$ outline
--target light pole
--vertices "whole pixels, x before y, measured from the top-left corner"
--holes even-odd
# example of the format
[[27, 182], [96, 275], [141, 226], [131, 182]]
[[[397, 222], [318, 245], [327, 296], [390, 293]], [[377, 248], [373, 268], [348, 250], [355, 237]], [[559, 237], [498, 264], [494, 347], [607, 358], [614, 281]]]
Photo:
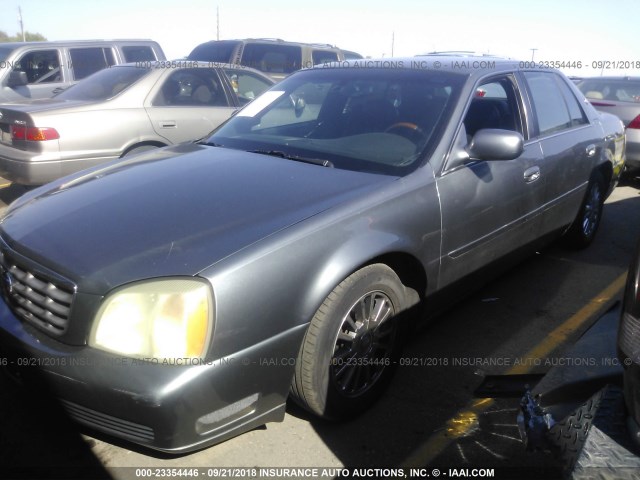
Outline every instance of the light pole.
[[23, 23], [23, 20], [21, 11], [21, 7], [19, 5], [18, 10], [19, 12], [18, 19], [20, 26], [22, 38], [23, 42], [27, 41], [26, 40]]

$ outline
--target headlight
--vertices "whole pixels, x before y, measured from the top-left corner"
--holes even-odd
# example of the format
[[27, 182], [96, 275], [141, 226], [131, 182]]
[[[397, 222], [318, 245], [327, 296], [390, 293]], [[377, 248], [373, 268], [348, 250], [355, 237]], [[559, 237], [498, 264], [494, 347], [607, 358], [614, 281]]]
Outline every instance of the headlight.
[[214, 316], [213, 299], [210, 287], [203, 281], [195, 279], [160, 279], [135, 284], [119, 289], [106, 297], [96, 316], [90, 338], [89, 344], [94, 347], [128, 356], [154, 358], [195, 358], [204, 356], [213, 330]]

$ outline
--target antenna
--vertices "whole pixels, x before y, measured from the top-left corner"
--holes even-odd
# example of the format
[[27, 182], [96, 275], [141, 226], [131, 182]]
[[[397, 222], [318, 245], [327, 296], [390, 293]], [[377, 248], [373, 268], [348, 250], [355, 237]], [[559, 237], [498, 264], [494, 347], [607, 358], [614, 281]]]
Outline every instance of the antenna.
[[216, 9], [216, 18], [217, 32], [216, 39], [219, 40], [220, 40], [220, 34], [219, 15], [219, 6], [217, 6]]

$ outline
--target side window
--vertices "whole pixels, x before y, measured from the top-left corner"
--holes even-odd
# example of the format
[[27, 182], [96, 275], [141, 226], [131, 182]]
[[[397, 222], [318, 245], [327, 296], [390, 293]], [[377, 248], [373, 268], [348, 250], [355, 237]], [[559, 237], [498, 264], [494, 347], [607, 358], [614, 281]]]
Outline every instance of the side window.
[[585, 115], [579, 103], [574, 94], [566, 83], [559, 78], [557, 76], [556, 78], [567, 105], [569, 112], [571, 122], [571, 126], [575, 126], [582, 125], [588, 123]]
[[238, 97], [240, 105], [244, 105], [254, 99], [264, 91], [271, 87], [272, 84], [252, 73], [238, 69], [225, 69], [224, 71], [229, 79], [234, 91]]
[[338, 56], [336, 52], [331, 51], [319, 50], [313, 50], [312, 57], [313, 65], [315, 65], [333, 62], [338, 60]]
[[274, 45], [254, 43], [248, 43], [244, 48], [242, 56], [241, 64], [247, 66], [269, 73], [291, 73], [302, 68], [302, 57], [301, 48], [297, 46], [283, 45]]
[[494, 77], [483, 83], [476, 89], [464, 121], [466, 132], [469, 140], [479, 129], [502, 129], [523, 133], [523, 129], [518, 98], [514, 85], [514, 79], [510, 76]]
[[[523, 72], [531, 93], [534, 107], [538, 121], [539, 132], [541, 136], [561, 131], [570, 128], [574, 125], [574, 121], [581, 121], [577, 118], [572, 118], [572, 116], [577, 116], [577, 112], [570, 113], [570, 109], [567, 103], [556, 74], [543, 72]], [[582, 123], [586, 122], [583, 116]]]
[[155, 54], [152, 48], [148, 46], [122, 46], [122, 52], [124, 57], [125, 63], [137, 62], [144, 61], [152, 61], [156, 60]]
[[88, 76], [98, 71], [115, 64], [115, 59], [114, 54], [111, 48], [92, 47], [86, 48], [72, 48], [69, 50], [70, 58], [70, 66], [73, 72], [74, 80], [79, 80]]
[[18, 60], [13, 69], [15, 71], [23, 71], [27, 74], [28, 84], [40, 84], [62, 82], [62, 77], [60, 67], [60, 56], [58, 50], [40, 50], [26, 53]]
[[228, 106], [228, 102], [216, 71], [212, 69], [184, 69], [174, 71], [165, 79], [160, 90], [152, 102], [153, 106]]

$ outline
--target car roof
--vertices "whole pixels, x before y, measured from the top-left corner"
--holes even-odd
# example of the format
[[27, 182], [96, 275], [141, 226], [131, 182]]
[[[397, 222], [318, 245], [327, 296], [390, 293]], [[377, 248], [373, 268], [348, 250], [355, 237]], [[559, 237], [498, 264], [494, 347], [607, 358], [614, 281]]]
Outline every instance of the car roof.
[[246, 38], [242, 39], [218, 40], [210, 40], [204, 44], [223, 43], [246, 43], [248, 42], [253, 43], [276, 44], [286, 45], [305, 46], [309, 46], [314, 48], [337, 49], [339, 48], [331, 44], [319, 43], [307, 43], [303, 42], [289, 41], [277, 38]]
[[275, 84], [275, 81], [262, 72], [253, 68], [241, 65], [225, 63], [189, 60], [183, 59], [170, 60], [131, 62], [122, 64], [114, 65], [108, 68], [120, 68], [124, 67], [145, 68], [152, 70], [158, 70], [182, 68], [192, 68], [197, 64], [199, 68], [218, 68], [239, 71], [249, 71]]
[[590, 77], [582, 77], [581, 80], [584, 81], [589, 80], [620, 81], [640, 81], [640, 76], [594, 76]]
[[[493, 71], [497, 73], [508, 71], [520, 70], [520, 61], [501, 57], [485, 55], [481, 56], [443, 52], [412, 57], [396, 57], [370, 58], [347, 60], [340, 62], [332, 62], [314, 66], [313, 69], [341, 68], [348, 67], [379, 68], [383, 69], [396, 68], [406, 70], [428, 70], [449, 72], [474, 76], [484, 75], [488, 72]], [[545, 69], [545, 71], [556, 71], [553, 69]]]
[[148, 43], [157, 43], [156, 41], [149, 39], [96, 39], [94, 40], [80, 40], [58, 41], [44, 41], [22, 42], [0, 42], [0, 46], [16, 47], [15, 48], [26, 46], [61, 46], [93, 44], [98, 44], [109, 43], [113, 44], [124, 43], [130, 44], [141, 43], [147, 44]]

